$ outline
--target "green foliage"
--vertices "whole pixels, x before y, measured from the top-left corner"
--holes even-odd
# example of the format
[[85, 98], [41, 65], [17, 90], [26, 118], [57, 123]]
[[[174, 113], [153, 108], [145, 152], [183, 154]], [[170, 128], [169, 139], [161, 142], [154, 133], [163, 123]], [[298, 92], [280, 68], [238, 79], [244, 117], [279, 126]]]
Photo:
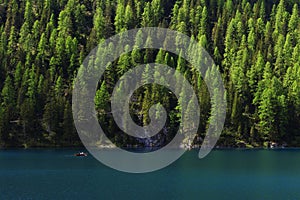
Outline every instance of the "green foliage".
[[[224, 141], [231, 141], [230, 137], [234, 137], [235, 141], [242, 140], [254, 146], [262, 145], [269, 140], [296, 145], [294, 139], [300, 136], [300, 23], [299, 2], [286, 0], [249, 2], [245, 0], [192, 1], [188, 0], [167, 1], [159, 0], [119, 0], [87, 1], [71, 0], [55, 1], [7, 0], [0, 3], [4, 11], [0, 13], [0, 146], [14, 146], [43, 144], [58, 145], [73, 145], [79, 143], [72, 120], [71, 97], [74, 81], [78, 68], [88, 53], [101, 41], [117, 33], [134, 28], [157, 26], [168, 28], [184, 33], [196, 39], [213, 57], [222, 74], [227, 92], [227, 97], [211, 97], [215, 99], [226, 98], [228, 102], [227, 118], [225, 128]], [[211, 105], [209, 92], [202, 78], [182, 57], [183, 51], [177, 56], [165, 51], [151, 49], [141, 50], [134, 48], [133, 52], [121, 56], [106, 71], [95, 97], [95, 103], [100, 122], [104, 124], [111, 137], [121, 145], [125, 141], [138, 142], [129, 137], [121, 136], [110, 114], [110, 98], [114, 85], [122, 75], [136, 65], [154, 62], [168, 65], [177, 70], [189, 80], [200, 100], [201, 116], [199, 135], [203, 136], [209, 122], [215, 123], [215, 116], [209, 116], [212, 111], [218, 112], [216, 105]], [[182, 94], [181, 98], [172, 97], [166, 89], [159, 86], [145, 86], [144, 90], [138, 90], [133, 96], [130, 106], [132, 117], [136, 122], [144, 125], [150, 123], [148, 113], [151, 106], [160, 102], [165, 106], [169, 116], [164, 132], [175, 132], [182, 116], [178, 116], [184, 105], [192, 114], [191, 102], [186, 101], [185, 90], [180, 82], [176, 83], [177, 92]], [[135, 46], [142, 45], [143, 39], [152, 44], [151, 38], [142, 38], [140, 33], [136, 36]], [[142, 78], [148, 79], [158, 77], [160, 74], [150, 74], [149, 64]], [[179, 37], [173, 42], [179, 50], [182, 43]], [[172, 138], [169, 136], [164, 136], [161, 132], [159, 137]], [[161, 113], [156, 113], [158, 118]], [[108, 47], [108, 53], [112, 53]]]

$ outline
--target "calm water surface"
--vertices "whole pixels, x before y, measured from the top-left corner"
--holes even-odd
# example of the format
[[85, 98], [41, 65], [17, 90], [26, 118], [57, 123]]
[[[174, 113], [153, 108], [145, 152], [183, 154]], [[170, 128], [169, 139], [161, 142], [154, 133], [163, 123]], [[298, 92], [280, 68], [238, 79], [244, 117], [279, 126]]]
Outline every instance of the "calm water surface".
[[300, 150], [214, 150], [207, 158], [200, 160], [197, 156], [197, 151], [189, 151], [180, 159], [169, 167], [156, 172], [145, 174], [129, 174], [116, 171], [104, 166], [91, 156], [83, 158], [71, 156], [79, 150], [0, 150], [0, 199], [79, 199], [173, 199], [227, 199], [234, 200], [247, 199], [262, 200], [269, 199], [276, 200], [289, 199], [293, 200], [300, 199]]

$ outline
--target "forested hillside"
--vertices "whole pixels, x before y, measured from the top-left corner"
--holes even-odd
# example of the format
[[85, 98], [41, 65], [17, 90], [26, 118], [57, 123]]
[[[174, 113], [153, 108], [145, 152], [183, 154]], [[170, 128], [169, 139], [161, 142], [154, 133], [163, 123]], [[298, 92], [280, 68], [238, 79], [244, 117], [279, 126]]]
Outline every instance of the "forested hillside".
[[[236, 146], [239, 142], [254, 146], [261, 146], [270, 140], [281, 144], [286, 143], [290, 146], [300, 146], [300, 21], [299, 0], [260, 0], [256, 1], [236, 0], [87, 0], [0, 0], [0, 146], [70, 146], [80, 144], [72, 119], [72, 86], [80, 65], [89, 52], [102, 40], [122, 31], [140, 27], [163, 27], [179, 31], [195, 38], [211, 55], [221, 71], [227, 92], [228, 103], [226, 124], [219, 143], [223, 146]], [[106, 72], [105, 80], [100, 86], [95, 99], [96, 107], [99, 113], [99, 119], [111, 139], [121, 146], [128, 143], [139, 144], [138, 140], [121, 133], [108, 113], [110, 109], [109, 98], [115, 83], [131, 66], [155, 61], [176, 68], [190, 80], [200, 98], [201, 114], [200, 137], [204, 136], [211, 108], [209, 95], [205, 83], [184, 59], [163, 51], [143, 50], [124, 55]], [[161, 102], [170, 114], [166, 128], [168, 134], [162, 132], [159, 137], [169, 142], [178, 125], [178, 100], [165, 89], [156, 85], [149, 85], [136, 91], [134, 100], [130, 105], [135, 121], [141, 125], [149, 123], [148, 109], [155, 103]]]

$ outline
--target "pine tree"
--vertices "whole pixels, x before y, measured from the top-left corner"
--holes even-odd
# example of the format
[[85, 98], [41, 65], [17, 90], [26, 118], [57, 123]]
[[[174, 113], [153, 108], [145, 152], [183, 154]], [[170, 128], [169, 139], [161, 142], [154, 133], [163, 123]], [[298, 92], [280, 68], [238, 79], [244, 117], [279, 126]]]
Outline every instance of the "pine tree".
[[32, 2], [33, 1], [26, 1], [26, 5], [24, 14], [24, 18], [25, 22], [27, 22], [29, 26], [30, 29], [32, 27], [35, 20], [34, 19], [34, 15], [32, 7], [33, 7]]
[[74, 143], [75, 137], [74, 139], [75, 133], [73, 119], [71, 107], [69, 102], [66, 102], [64, 108], [63, 126], [63, 137], [62, 135], [63, 141], [61, 141], [68, 145], [73, 145]]
[[105, 82], [102, 82], [100, 89], [96, 92], [95, 101], [95, 105], [97, 112], [98, 110], [98, 114], [99, 120], [103, 123], [105, 123], [105, 115], [107, 112], [107, 108], [109, 107], [110, 97], [110, 96], [107, 89], [106, 84]]
[[11, 124], [10, 126], [11, 121], [15, 120], [14, 118], [16, 113], [15, 112], [15, 108], [16, 104], [15, 99], [15, 94], [14, 92], [15, 90], [13, 86], [13, 82], [9, 75], [4, 82], [4, 86], [1, 93], [1, 97], [0, 114], [1, 112], [0, 121], [0, 144], [4, 142], [4, 145], [8, 142], [9, 138], [9, 134], [11, 134]]
[[299, 13], [298, 6], [296, 3], [293, 7], [292, 15], [291, 16], [289, 20], [288, 27], [288, 31], [291, 36], [291, 37], [293, 44], [296, 43], [297, 37], [298, 37], [297, 33], [297, 29], [299, 26]]
[[153, 0], [151, 3], [151, 8], [153, 16], [153, 24], [154, 26], [158, 26], [159, 22], [160, 22], [162, 17], [164, 13], [164, 11], [162, 7], [162, 1], [160, 0]]
[[275, 19], [275, 29], [273, 35], [274, 40], [276, 41], [278, 37], [279, 34], [285, 35], [286, 31], [286, 17], [285, 2], [284, 0], [280, 0], [280, 4], [279, 2], [276, 12]]
[[199, 35], [203, 35], [207, 34], [208, 30], [208, 12], [206, 6], [205, 6], [202, 11], [200, 23], [200, 28]]
[[142, 15], [142, 21], [141, 23], [142, 27], [149, 27], [153, 26], [154, 23], [152, 17], [153, 16], [152, 13], [151, 6], [150, 2], [146, 2], [144, 9], [144, 11]]
[[125, 18], [124, 20], [125, 11], [124, 2], [120, 0], [121, 1], [118, 1], [116, 13], [115, 19], [115, 23], [114, 23], [117, 34], [118, 33], [125, 29], [126, 28], [125, 25]]
[[9, 72], [10, 70], [11, 72], [12, 68], [16, 63], [16, 59], [13, 55], [16, 53], [17, 45], [17, 34], [15, 26], [12, 26], [10, 31], [10, 35], [8, 39], [7, 53], [8, 57], [8, 65], [5, 66], [8, 68], [4, 69]]
[[93, 21], [93, 28], [90, 34], [89, 39], [89, 49], [91, 49], [100, 42], [100, 38], [101, 40], [104, 36], [105, 24], [105, 20], [102, 8], [101, 7], [97, 7], [96, 10]]
[[135, 24], [134, 16], [131, 6], [128, 4], [125, 9], [125, 14], [124, 19], [125, 17], [125, 21], [124, 23], [127, 30], [129, 30], [133, 28], [134, 28]]
[[255, 93], [257, 89], [257, 85], [258, 83], [261, 79], [263, 74], [263, 70], [265, 65], [265, 62], [263, 57], [261, 53], [259, 51], [257, 59], [256, 64], [251, 67], [249, 71], [248, 69], [247, 75], [249, 79], [248, 84], [249, 82], [249, 86], [251, 90], [251, 91]]

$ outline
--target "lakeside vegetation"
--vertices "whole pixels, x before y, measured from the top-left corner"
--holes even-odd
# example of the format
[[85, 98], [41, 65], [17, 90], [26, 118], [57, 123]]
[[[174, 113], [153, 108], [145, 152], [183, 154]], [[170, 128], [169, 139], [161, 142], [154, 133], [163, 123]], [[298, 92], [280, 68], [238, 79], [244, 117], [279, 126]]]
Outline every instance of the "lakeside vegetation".
[[[71, 98], [73, 83], [80, 65], [89, 52], [102, 40], [122, 31], [140, 27], [161, 27], [173, 29], [193, 37], [210, 53], [222, 74], [227, 92], [227, 116], [224, 130], [217, 145], [225, 147], [235, 147], [239, 146], [256, 147], [266, 146], [271, 141], [289, 146], [300, 146], [300, 21], [299, 0], [259, 0], [255, 1], [239, 0], [90, 0], [0, 0], [0, 147], [31, 146], [72, 146], [81, 145], [73, 123]], [[100, 123], [110, 139], [120, 146], [127, 144], [142, 146], [150, 142], [135, 139], [121, 132], [109, 113], [110, 109], [109, 99], [115, 84], [124, 73], [133, 66], [154, 62], [166, 64], [180, 71], [191, 82], [200, 100], [201, 120], [196, 143], [200, 143], [205, 134], [210, 118], [211, 107], [209, 94], [206, 85], [197, 72], [182, 58], [163, 51], [151, 50], [137, 50], [122, 56], [106, 71], [105, 77], [96, 94], [95, 101]], [[165, 88], [155, 85], [148, 85], [135, 92], [130, 105], [132, 117], [139, 125], [149, 124], [148, 112], [151, 105], [159, 102], [163, 104], [169, 115], [166, 126], [163, 131], [151, 139], [151, 145], [160, 146], [170, 141], [177, 131], [180, 116], [178, 100]]]

